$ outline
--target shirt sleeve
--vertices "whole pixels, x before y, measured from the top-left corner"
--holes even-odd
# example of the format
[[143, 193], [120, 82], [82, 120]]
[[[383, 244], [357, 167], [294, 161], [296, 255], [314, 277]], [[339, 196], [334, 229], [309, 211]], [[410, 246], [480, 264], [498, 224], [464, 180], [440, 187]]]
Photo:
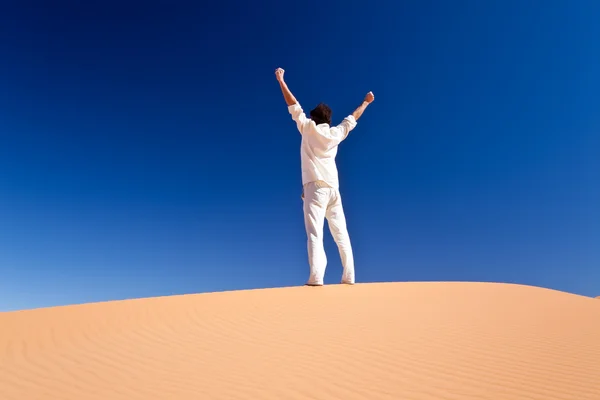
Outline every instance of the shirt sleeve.
[[349, 132], [353, 130], [357, 125], [357, 121], [355, 119], [353, 115], [349, 115], [336, 127], [339, 132], [340, 137], [339, 138], [340, 143], [342, 141], [348, 136]]
[[296, 122], [298, 130], [302, 134], [305, 127], [310, 120], [306, 116], [300, 104], [296, 103], [288, 107], [288, 110], [291, 115], [293, 120]]

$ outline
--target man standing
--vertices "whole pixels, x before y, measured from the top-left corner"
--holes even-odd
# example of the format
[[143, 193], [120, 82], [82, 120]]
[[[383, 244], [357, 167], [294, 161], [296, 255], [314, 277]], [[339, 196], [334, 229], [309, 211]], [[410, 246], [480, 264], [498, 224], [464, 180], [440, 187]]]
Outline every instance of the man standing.
[[305, 227], [307, 235], [307, 242], [310, 273], [307, 286], [322, 286], [327, 262], [323, 241], [324, 219], [327, 218], [332, 235], [338, 247], [343, 267], [342, 284], [355, 284], [354, 258], [339, 190], [338, 172], [335, 161], [339, 145], [356, 126], [358, 120], [366, 108], [374, 99], [373, 93], [369, 92], [360, 106], [337, 126], [331, 126], [331, 109], [325, 104], [321, 103], [310, 111], [310, 118], [307, 118], [302, 108], [285, 83], [283, 69], [278, 68], [275, 73], [290, 113], [302, 137], [301, 144], [301, 157]]

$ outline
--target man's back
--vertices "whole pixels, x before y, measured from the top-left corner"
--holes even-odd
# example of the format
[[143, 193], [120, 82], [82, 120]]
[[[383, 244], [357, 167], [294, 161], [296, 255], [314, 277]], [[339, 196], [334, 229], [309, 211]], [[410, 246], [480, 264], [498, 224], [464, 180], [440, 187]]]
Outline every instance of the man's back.
[[300, 105], [297, 103], [288, 107], [288, 110], [296, 123], [298, 129], [302, 136], [301, 151], [302, 175], [303, 185], [310, 182], [319, 181], [323, 181], [333, 188], [338, 188], [339, 184], [338, 173], [335, 161], [339, 144], [345, 139], [350, 131], [356, 127], [356, 121], [352, 115], [348, 116], [338, 126], [331, 126], [326, 123], [317, 124], [312, 120], [307, 118]]

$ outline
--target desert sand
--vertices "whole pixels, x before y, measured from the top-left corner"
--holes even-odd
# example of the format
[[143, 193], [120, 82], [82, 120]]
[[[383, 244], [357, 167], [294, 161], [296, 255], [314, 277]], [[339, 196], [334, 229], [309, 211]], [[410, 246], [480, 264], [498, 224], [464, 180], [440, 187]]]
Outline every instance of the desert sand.
[[405, 399], [424, 400], [479, 399], [600, 400], [600, 302], [595, 299], [541, 288], [507, 284], [426, 282], [406, 283], [359, 284], [352, 286], [298, 287], [148, 298], [0, 313], [0, 400], [173, 399]]

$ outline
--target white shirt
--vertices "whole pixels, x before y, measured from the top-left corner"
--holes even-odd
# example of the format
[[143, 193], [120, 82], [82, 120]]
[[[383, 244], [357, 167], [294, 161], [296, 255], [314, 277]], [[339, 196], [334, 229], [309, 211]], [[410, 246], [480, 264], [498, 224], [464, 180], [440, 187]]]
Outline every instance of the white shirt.
[[306, 116], [300, 105], [297, 103], [288, 107], [288, 110], [296, 124], [298, 129], [302, 136], [301, 149], [302, 183], [305, 185], [310, 182], [323, 181], [333, 188], [338, 189], [339, 185], [338, 173], [335, 161], [339, 143], [345, 139], [351, 130], [355, 128], [357, 124], [355, 118], [351, 115], [347, 116], [339, 125], [332, 127], [327, 123], [317, 124]]

